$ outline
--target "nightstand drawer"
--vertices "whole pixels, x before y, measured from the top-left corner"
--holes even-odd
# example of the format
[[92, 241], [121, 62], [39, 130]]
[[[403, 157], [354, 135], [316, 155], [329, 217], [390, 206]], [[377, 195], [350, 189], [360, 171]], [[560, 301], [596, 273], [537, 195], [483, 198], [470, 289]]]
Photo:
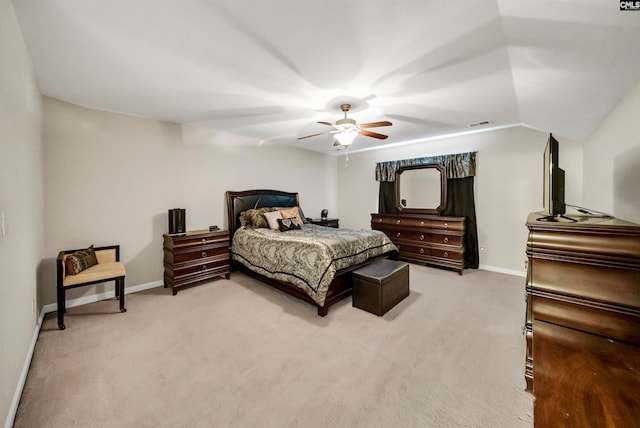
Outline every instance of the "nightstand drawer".
[[187, 261], [203, 259], [223, 254], [228, 256], [229, 250], [228, 252], [229, 246], [228, 241], [218, 243], [211, 245], [201, 246], [187, 252], [181, 252], [177, 251], [172, 254], [170, 252], [168, 255], [173, 258], [173, 263], [179, 263]]
[[217, 269], [225, 269], [229, 270], [229, 258], [210, 258], [206, 262], [197, 264], [190, 265], [186, 265], [183, 267], [174, 267], [173, 272], [175, 279], [194, 273], [203, 273]]

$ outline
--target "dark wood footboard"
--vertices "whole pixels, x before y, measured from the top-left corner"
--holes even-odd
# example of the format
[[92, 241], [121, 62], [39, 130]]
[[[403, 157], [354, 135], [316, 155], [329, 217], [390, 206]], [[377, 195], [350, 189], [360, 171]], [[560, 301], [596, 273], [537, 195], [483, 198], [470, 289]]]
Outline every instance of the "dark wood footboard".
[[260, 274], [249, 269], [242, 264], [236, 261], [231, 261], [231, 269], [245, 274], [288, 294], [307, 302], [316, 307], [318, 315], [323, 317], [327, 315], [329, 309], [332, 305], [345, 298], [351, 295], [353, 286], [352, 279], [352, 272], [357, 269], [373, 262], [374, 260], [387, 257], [397, 259], [397, 253], [396, 251], [373, 258], [359, 264], [337, 272], [329, 287], [325, 298], [324, 305], [320, 306], [300, 288], [293, 284], [273, 279]]

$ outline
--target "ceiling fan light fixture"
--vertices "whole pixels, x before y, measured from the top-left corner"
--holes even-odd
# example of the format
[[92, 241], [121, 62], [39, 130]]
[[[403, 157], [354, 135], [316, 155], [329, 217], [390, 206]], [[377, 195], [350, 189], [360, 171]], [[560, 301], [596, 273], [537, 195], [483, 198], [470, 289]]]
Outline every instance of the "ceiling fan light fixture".
[[352, 144], [354, 140], [358, 134], [358, 131], [348, 130], [344, 131], [342, 131], [336, 134], [335, 133], [335, 138], [341, 145], [346, 147]]

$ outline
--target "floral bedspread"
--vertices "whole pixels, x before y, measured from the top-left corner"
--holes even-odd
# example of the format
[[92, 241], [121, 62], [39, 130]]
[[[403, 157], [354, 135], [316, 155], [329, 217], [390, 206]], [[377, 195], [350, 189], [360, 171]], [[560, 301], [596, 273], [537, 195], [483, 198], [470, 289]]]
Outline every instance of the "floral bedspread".
[[337, 271], [363, 262], [368, 259], [397, 249], [387, 236], [382, 232], [374, 230], [359, 230], [331, 228], [306, 223], [302, 229], [282, 232], [265, 228], [239, 228], [234, 235], [231, 248], [231, 257], [250, 269], [267, 277], [294, 284], [306, 292], [318, 305], [323, 306], [328, 288]]

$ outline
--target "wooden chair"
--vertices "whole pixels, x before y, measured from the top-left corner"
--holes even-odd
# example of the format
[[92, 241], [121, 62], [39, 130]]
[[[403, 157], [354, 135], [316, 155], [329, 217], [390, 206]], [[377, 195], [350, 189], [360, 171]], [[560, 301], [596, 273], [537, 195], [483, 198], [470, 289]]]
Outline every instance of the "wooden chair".
[[74, 275], [66, 275], [65, 268], [65, 261], [68, 255], [81, 250], [65, 250], [59, 252], [56, 263], [57, 267], [57, 302], [58, 326], [60, 330], [64, 330], [65, 294], [67, 289], [75, 288], [92, 284], [115, 280], [115, 296], [120, 302], [120, 312], [126, 312], [124, 287], [126, 274], [124, 266], [120, 262], [119, 245], [114, 245], [95, 248], [94, 249], [98, 264], [90, 267]]

